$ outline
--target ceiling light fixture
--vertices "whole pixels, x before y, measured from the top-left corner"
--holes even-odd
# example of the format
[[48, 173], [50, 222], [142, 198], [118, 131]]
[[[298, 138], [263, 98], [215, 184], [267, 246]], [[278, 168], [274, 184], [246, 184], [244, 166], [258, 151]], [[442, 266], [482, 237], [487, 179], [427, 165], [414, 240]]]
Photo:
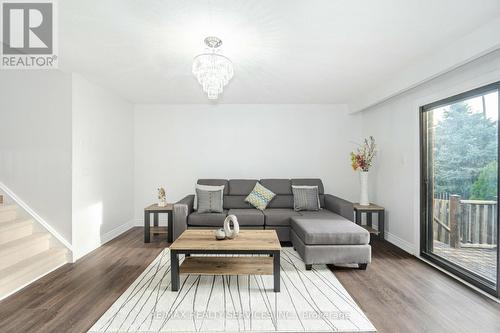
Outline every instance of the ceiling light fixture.
[[207, 46], [207, 52], [194, 57], [192, 70], [194, 75], [195, 76], [210, 100], [216, 100], [223, 91], [224, 86], [230, 81], [234, 74], [233, 65], [230, 59], [220, 54], [220, 50], [218, 49], [222, 44], [222, 40], [217, 37], [207, 37], [204, 41]]

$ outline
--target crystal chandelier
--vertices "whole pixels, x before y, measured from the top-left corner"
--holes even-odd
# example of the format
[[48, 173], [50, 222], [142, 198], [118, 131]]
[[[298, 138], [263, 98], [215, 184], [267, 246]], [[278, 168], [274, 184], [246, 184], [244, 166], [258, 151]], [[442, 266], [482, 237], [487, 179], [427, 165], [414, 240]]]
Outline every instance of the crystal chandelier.
[[195, 76], [210, 100], [216, 100], [223, 91], [224, 86], [230, 81], [234, 74], [232, 61], [219, 53], [218, 49], [222, 44], [222, 40], [216, 37], [207, 37], [204, 41], [208, 48], [208, 52], [199, 55], [194, 58], [192, 70], [194, 75]]

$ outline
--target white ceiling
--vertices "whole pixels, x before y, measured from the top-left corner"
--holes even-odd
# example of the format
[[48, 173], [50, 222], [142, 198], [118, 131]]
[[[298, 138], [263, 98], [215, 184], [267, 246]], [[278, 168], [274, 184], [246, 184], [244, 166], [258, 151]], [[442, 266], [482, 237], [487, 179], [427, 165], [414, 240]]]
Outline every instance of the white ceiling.
[[173, 1], [159, 0], [59, 0], [59, 49], [61, 70], [78, 72], [135, 103], [209, 103], [191, 72], [192, 57], [204, 50], [203, 39], [209, 35], [215, 35], [223, 39], [223, 53], [233, 61], [236, 74], [217, 103], [347, 103], [398, 75], [398, 71], [418, 63], [420, 59], [486, 23], [500, 16], [500, 0], [320, 0], [316, 1], [266, 0], [225, 0], [215, 1], [177, 0]]

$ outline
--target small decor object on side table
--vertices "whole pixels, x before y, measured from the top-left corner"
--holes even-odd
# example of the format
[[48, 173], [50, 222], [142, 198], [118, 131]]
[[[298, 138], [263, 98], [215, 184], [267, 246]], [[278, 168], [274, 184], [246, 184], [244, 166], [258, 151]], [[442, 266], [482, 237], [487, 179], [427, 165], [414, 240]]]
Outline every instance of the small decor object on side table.
[[370, 204], [368, 196], [368, 180], [369, 170], [371, 166], [376, 153], [375, 151], [376, 147], [375, 140], [371, 135], [369, 138], [365, 138], [363, 144], [359, 146], [355, 152], [351, 152], [351, 164], [354, 171], [360, 170], [360, 183], [361, 187], [360, 202], [359, 204], [363, 206], [369, 206]]
[[167, 205], [166, 194], [165, 190], [163, 187], [159, 187], [158, 190], [158, 206], [160, 207], [164, 207]]

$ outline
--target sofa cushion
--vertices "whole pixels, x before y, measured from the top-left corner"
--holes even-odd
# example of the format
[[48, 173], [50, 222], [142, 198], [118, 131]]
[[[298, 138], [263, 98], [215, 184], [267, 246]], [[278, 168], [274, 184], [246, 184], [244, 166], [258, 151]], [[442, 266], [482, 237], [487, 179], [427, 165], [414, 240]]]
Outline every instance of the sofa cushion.
[[326, 209], [321, 209], [317, 211], [301, 211], [298, 213], [302, 216], [314, 219], [315, 219], [336, 218], [338, 215]]
[[255, 185], [258, 181], [257, 180], [241, 179], [231, 179], [233, 180], [229, 180], [229, 195], [245, 195], [245, 196], [252, 192], [253, 189]]
[[290, 227], [288, 226], [265, 226], [265, 229], [268, 230], [275, 230], [277, 234], [278, 238], [280, 242], [290, 242], [291, 240]]
[[188, 216], [188, 226], [198, 226], [213, 227], [217, 227], [222, 228], [228, 211], [226, 209], [221, 213], [202, 213], [194, 212]]
[[246, 202], [245, 201], [246, 196], [240, 195], [226, 195], [228, 196], [224, 196], [223, 203], [224, 209], [235, 209], [242, 208], [240, 209], [246, 208], [250, 209], [254, 208], [252, 205]]
[[[242, 195], [225, 195], [223, 199], [223, 205], [224, 209], [243, 208], [252, 208], [254, 207], [245, 201], [246, 196]], [[293, 209], [293, 195], [276, 195], [266, 208], [288, 208]], [[324, 208], [324, 195], [320, 195], [320, 206]]]
[[291, 184], [291, 180], [289, 179], [261, 179], [260, 182], [261, 184], [273, 192], [278, 195], [292, 195]]
[[298, 186], [318, 186], [319, 194], [322, 195], [324, 194], [324, 188], [321, 179], [311, 178], [313, 179], [307, 179], [303, 178], [305, 179], [292, 179], [291, 181], [291, 185]]
[[283, 195], [277, 194], [274, 198], [269, 204], [266, 208], [288, 208], [293, 209], [293, 195]]
[[369, 243], [370, 236], [368, 231], [354, 223], [334, 213], [335, 216], [323, 219], [304, 217], [305, 216], [291, 218], [291, 227], [298, 237], [307, 245], [363, 245]]
[[222, 194], [226, 195], [229, 194], [229, 188], [228, 181], [223, 179], [198, 179], [197, 184], [202, 185], [216, 186], [220, 186], [224, 185], [224, 193]]
[[277, 195], [262, 185], [258, 181], [250, 194], [244, 200], [249, 203], [257, 209], [262, 211], [266, 208], [269, 202]]
[[264, 214], [260, 210], [253, 208], [249, 209], [230, 209], [227, 215], [235, 215], [237, 218], [240, 226], [264, 226]]
[[290, 226], [290, 218], [296, 216], [301, 216], [300, 213], [296, 212], [292, 209], [281, 208], [271, 209], [267, 209], [263, 211], [265, 218], [265, 222], [266, 226]]

